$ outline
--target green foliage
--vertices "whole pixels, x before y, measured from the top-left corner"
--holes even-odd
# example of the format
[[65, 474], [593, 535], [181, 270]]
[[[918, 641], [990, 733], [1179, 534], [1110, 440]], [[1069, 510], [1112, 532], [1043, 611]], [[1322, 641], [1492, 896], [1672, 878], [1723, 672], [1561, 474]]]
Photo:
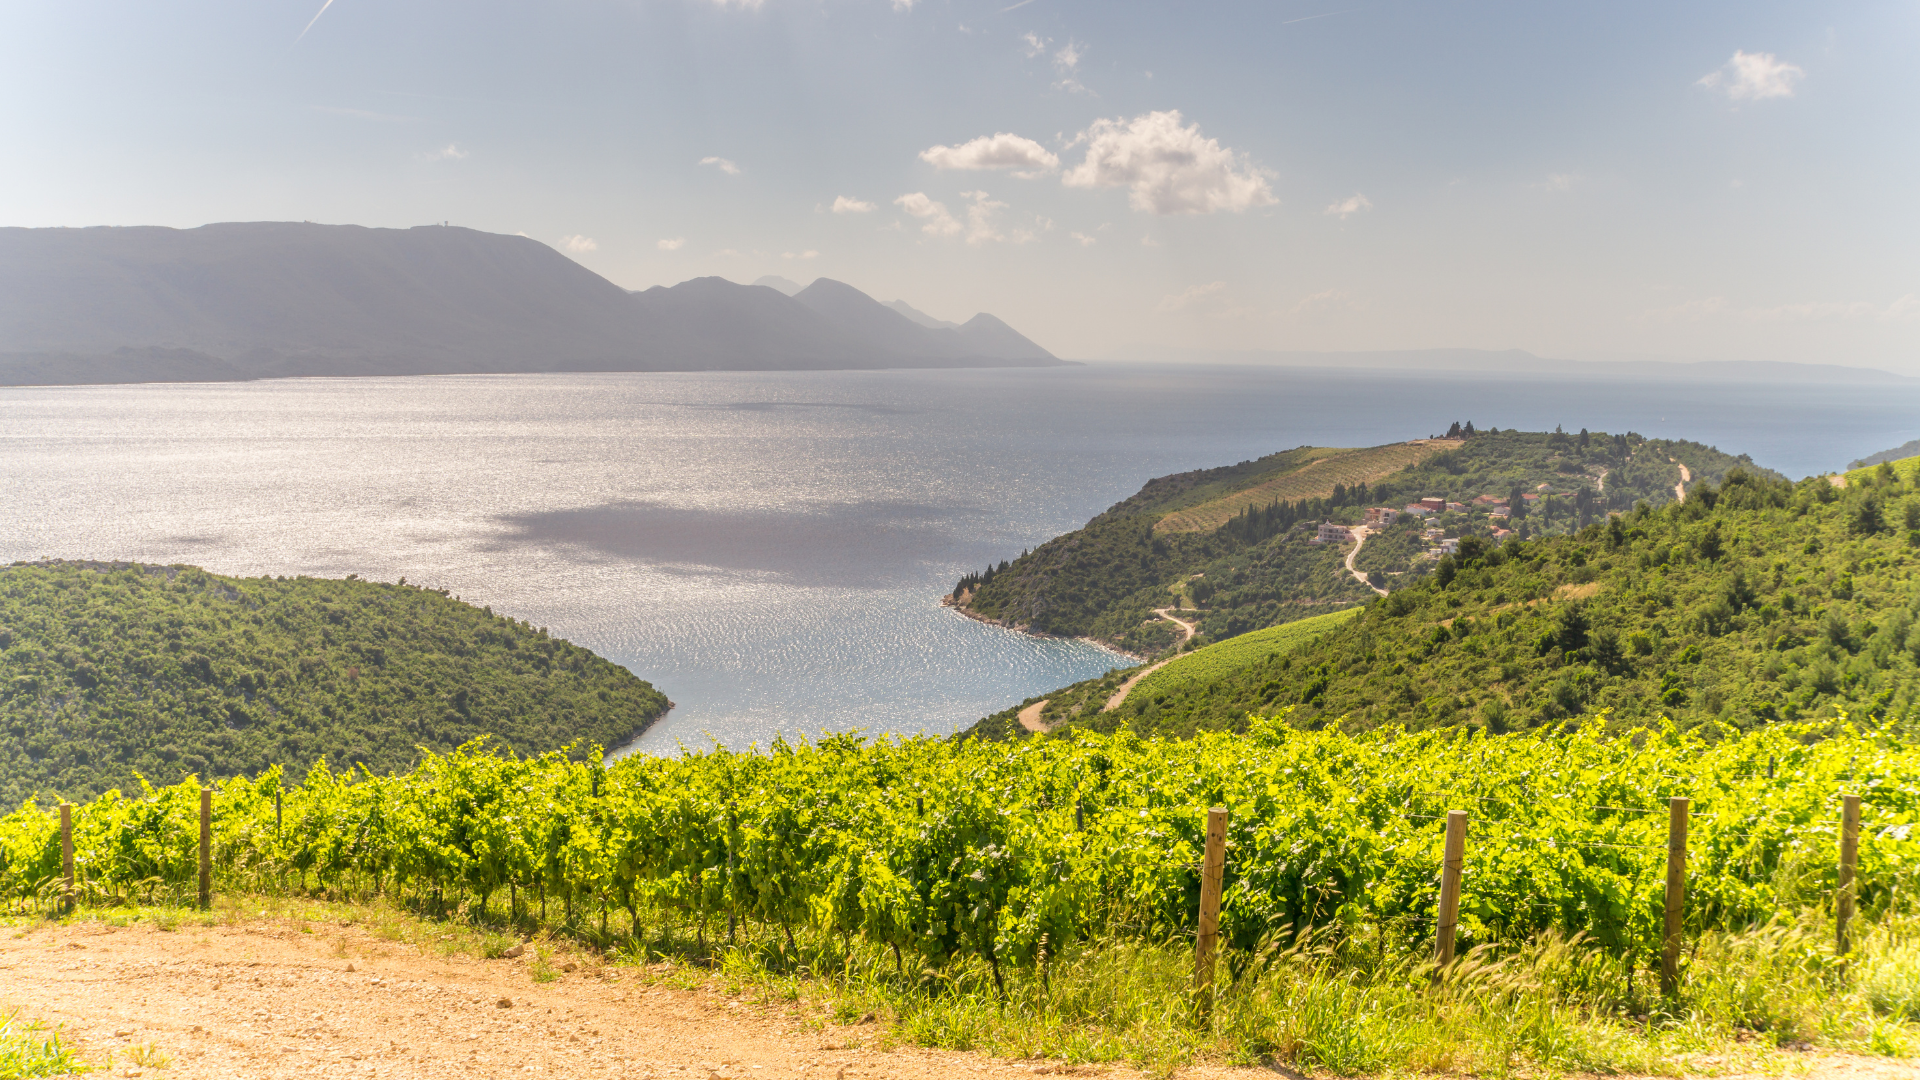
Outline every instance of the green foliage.
[[37, 1021], [25, 1021], [17, 1011], [0, 1016], [0, 1080], [26, 1080], [30, 1078], [62, 1076], [87, 1072], [92, 1068], [63, 1044], [57, 1032], [53, 1032]]
[[1150, 696], [1168, 694], [1188, 687], [1210, 683], [1224, 675], [1263, 662], [1269, 657], [1287, 653], [1333, 629], [1360, 612], [1358, 608], [1303, 619], [1231, 638], [1176, 658], [1137, 683], [1132, 693]]
[[1821, 477], [1792, 485], [1735, 470], [1720, 487], [1696, 481], [1686, 502], [1620, 516], [1570, 535], [1496, 546], [1469, 536], [1448, 569], [1367, 606], [1364, 614], [1304, 649], [1170, 693], [1151, 710], [1146, 699], [1080, 723], [1174, 734], [1244, 726], [1247, 712], [1297, 704], [1296, 723], [1421, 728], [1464, 724], [1497, 731], [1550, 724], [1603, 709], [1619, 727], [1670, 717], [1685, 728], [1715, 721], [1741, 729], [1776, 721], [1832, 717], [1836, 708], [1863, 717], [1911, 719], [1920, 701], [1920, 595], [1911, 581], [1920, 553], [1897, 529], [1861, 527], [1870, 506], [1886, 521], [1899, 521], [1917, 501], [1906, 470], [1890, 479], [1867, 474], [1838, 489]]
[[[1165, 606], [1168, 588], [1203, 574], [1209, 585], [1201, 597], [1204, 634], [1214, 641], [1325, 610], [1326, 606], [1369, 599], [1375, 594], [1344, 571], [1342, 546], [1310, 544], [1318, 521], [1358, 522], [1367, 506], [1399, 507], [1421, 497], [1440, 496], [1457, 502], [1549, 488], [1523, 520], [1528, 536], [1565, 535], [1612, 509], [1671, 504], [1684, 462], [1697, 482], [1716, 483], [1730, 470], [1744, 467], [1748, 475], [1777, 478], [1741, 459], [1698, 444], [1594, 433], [1584, 449], [1572, 435], [1507, 431], [1476, 436], [1367, 487], [1338, 488], [1331, 496], [1249, 509], [1209, 533], [1157, 530], [1165, 515], [1266, 483], [1321, 452], [1303, 448], [1240, 465], [1156, 479], [1076, 532], [1049, 541], [1014, 561], [962, 580], [954, 595], [974, 615], [1044, 633], [1093, 637], [1137, 653], [1151, 652], [1157, 633], [1141, 631], [1155, 607]], [[1418, 524], [1410, 522], [1368, 542], [1356, 567], [1381, 574], [1387, 588], [1400, 587], [1430, 568]], [[1443, 514], [1438, 523], [1452, 536], [1489, 535], [1484, 503], [1476, 514]]]
[[[1464, 803], [1475, 813], [1460, 920], [1465, 944], [1522, 941], [1543, 930], [1585, 934], [1615, 955], [1647, 959], [1658, 943], [1667, 795], [1697, 799], [1688, 883], [1690, 932], [1750, 926], [1793, 911], [1833, 887], [1837, 791], [1859, 791], [1869, 808], [1860, 861], [1860, 901], [1870, 911], [1920, 882], [1920, 853], [1907, 838], [1920, 817], [1920, 754], [1884, 734], [1780, 725], [1747, 735], [1683, 733], [1669, 726], [1613, 738], [1596, 718], [1569, 734], [1492, 736], [1468, 731], [1298, 732], [1275, 716], [1247, 735], [1210, 734], [1188, 741], [1141, 740], [1127, 733], [1022, 742], [827, 739], [818, 746], [623, 760], [608, 769], [553, 754], [521, 759], [470, 747], [426, 758], [413, 773], [384, 777], [313, 767], [303, 785], [283, 789], [279, 772], [222, 782], [214, 798], [214, 859], [221, 881], [396, 896], [423, 905], [486, 907], [505, 893], [563, 903], [572, 921], [595, 909], [664, 910], [861, 937], [938, 967], [971, 956], [993, 969], [1031, 968], [1074, 942], [1118, 934], [1154, 941], [1180, 937], [1195, 925], [1205, 808], [1221, 804], [1233, 815], [1222, 930], [1234, 949], [1251, 950], [1285, 927], [1373, 933], [1405, 950], [1430, 935], [1442, 812]], [[198, 781], [124, 798], [115, 791], [75, 808], [77, 887], [93, 903], [179, 895], [194, 879]], [[0, 821], [0, 898], [44, 906], [60, 859], [53, 812], [29, 804]]]
[[229, 578], [186, 567], [52, 562], [0, 568], [0, 730], [0, 797], [8, 806], [30, 797], [85, 798], [134, 783], [137, 774], [168, 785], [187, 775], [259, 774], [276, 761], [327, 758], [383, 772], [411, 768], [421, 746], [446, 750], [485, 733], [518, 752], [544, 751], [578, 741], [617, 744], [641, 730], [667, 707], [665, 697], [621, 667], [539, 630], [452, 599], [441, 591], [355, 580]]

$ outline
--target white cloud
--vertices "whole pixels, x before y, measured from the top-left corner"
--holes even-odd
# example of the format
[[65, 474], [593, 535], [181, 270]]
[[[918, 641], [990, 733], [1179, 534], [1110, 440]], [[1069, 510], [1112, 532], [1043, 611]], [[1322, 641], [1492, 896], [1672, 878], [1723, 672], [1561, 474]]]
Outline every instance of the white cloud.
[[1346, 199], [1330, 205], [1322, 212], [1326, 215], [1339, 217], [1343, 220], [1352, 215], [1372, 208], [1373, 204], [1364, 194], [1356, 193]]
[[428, 153], [422, 156], [427, 160], [431, 161], [450, 160], [461, 160], [469, 157], [469, 152], [461, 150], [454, 144], [450, 143], [443, 148]]
[[676, 251], [681, 249], [686, 242], [684, 237], [676, 238], [664, 238], [657, 241], [657, 248], [662, 251]]
[[1771, 53], [1748, 53], [1738, 50], [1722, 68], [1698, 79], [1696, 85], [1723, 90], [1731, 100], [1764, 100], [1772, 98], [1793, 96], [1795, 83], [1805, 76], [1805, 71], [1796, 65], [1779, 60]]
[[942, 170], [980, 170], [1011, 169], [1026, 170], [1016, 174], [1028, 179], [1058, 167], [1059, 158], [1034, 140], [1005, 132], [979, 137], [958, 146], [937, 145], [921, 152], [920, 159]]
[[962, 231], [962, 226], [942, 203], [933, 200], [923, 193], [917, 192], [899, 196], [893, 203], [900, 206], [906, 213], [922, 221], [922, 231], [928, 235], [941, 237], [952, 236]]
[[730, 7], [738, 7], [743, 9], [758, 10], [762, 8], [765, 0], [710, 0], [715, 6], [724, 9]]
[[1053, 62], [1058, 78], [1054, 85], [1055, 89], [1062, 89], [1078, 93], [1088, 92], [1086, 87], [1079, 80], [1077, 75], [1079, 64], [1084, 54], [1084, 46], [1070, 39], [1068, 43], [1053, 54]]
[[1069, 233], [1069, 237], [1077, 242], [1082, 246], [1092, 246], [1098, 242], [1096, 238], [1087, 234], [1075, 231]]
[[740, 175], [741, 169], [733, 161], [715, 156], [703, 157], [699, 162], [700, 165], [715, 165], [719, 170], [728, 175]]
[[1570, 191], [1580, 179], [1579, 175], [1568, 173], [1555, 173], [1549, 175], [1544, 181], [1533, 186], [1541, 190], [1559, 192]]
[[1048, 40], [1040, 38], [1030, 30], [1022, 36], [1026, 56], [1031, 59], [1044, 55], [1048, 47]]
[[[986, 191], [973, 191], [961, 193], [972, 202], [968, 209], [967, 244], [976, 245], [1002, 240], [1006, 238], [996, 227], [993, 219], [999, 210], [1006, 209], [1008, 204], [990, 199]], [[1026, 239], [1031, 239], [1033, 234], [1027, 232]]]
[[581, 235], [569, 235], [561, 238], [561, 244], [568, 251], [578, 253], [597, 250], [598, 245], [592, 238]]
[[1246, 163], [1242, 156], [1201, 135], [1197, 125], [1183, 125], [1179, 111], [1146, 112], [1130, 121], [1099, 119], [1075, 140], [1089, 143], [1084, 162], [1062, 176], [1068, 187], [1128, 187], [1130, 205], [1136, 210], [1160, 214], [1209, 213], [1219, 210], [1239, 211], [1276, 203], [1263, 170]]
[[818, 257], [820, 253], [816, 250], [808, 250], [800, 253], [789, 252], [783, 253], [782, 258], [790, 260], [810, 260]]
[[1216, 281], [1208, 283], [1193, 285], [1178, 293], [1163, 297], [1159, 305], [1159, 311], [1166, 312], [1182, 310], [1211, 302], [1227, 289], [1227, 283], [1223, 281]]
[[837, 196], [830, 210], [835, 214], [866, 213], [873, 211], [877, 207], [873, 203], [844, 196]]
[[1353, 309], [1355, 305], [1351, 302], [1350, 294], [1343, 290], [1327, 289], [1310, 294], [1300, 299], [1287, 314], [1295, 316], [1318, 314], [1337, 308]]

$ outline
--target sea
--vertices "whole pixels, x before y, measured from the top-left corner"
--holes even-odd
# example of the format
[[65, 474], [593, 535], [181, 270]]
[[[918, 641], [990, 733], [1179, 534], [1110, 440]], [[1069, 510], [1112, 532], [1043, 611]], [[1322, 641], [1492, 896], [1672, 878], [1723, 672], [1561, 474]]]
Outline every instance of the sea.
[[1028, 697], [1129, 663], [1088, 642], [1037, 638], [965, 618], [939, 603], [959, 577], [1077, 527], [1158, 475], [1233, 463], [1299, 445], [1364, 446], [1443, 433], [1454, 420], [1502, 428], [1625, 431], [1706, 442], [1798, 479], [1920, 436], [1920, 383], [1702, 381], [1203, 365], [1090, 364], [1046, 369], [758, 373], [651, 373], [417, 377], [0, 389], [0, 562], [58, 558], [183, 563], [230, 575], [358, 576], [437, 587], [595, 650], [662, 688], [676, 707], [620, 753], [759, 746], [841, 732], [945, 735]]

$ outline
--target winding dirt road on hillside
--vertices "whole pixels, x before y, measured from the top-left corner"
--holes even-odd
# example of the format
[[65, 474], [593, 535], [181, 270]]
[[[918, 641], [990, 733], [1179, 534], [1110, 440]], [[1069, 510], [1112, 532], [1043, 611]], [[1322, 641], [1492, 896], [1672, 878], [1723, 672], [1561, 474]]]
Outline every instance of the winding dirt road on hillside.
[[[1136, 684], [1146, 677], [1164, 666], [1179, 655], [1176, 646], [1176, 653], [1138, 672], [1126, 680], [1109, 698], [1103, 707], [1102, 712], [1113, 711], [1122, 704]], [[1189, 623], [1175, 617], [1170, 612], [1174, 609], [1155, 609], [1155, 614], [1181, 627], [1184, 633], [1180, 645], [1183, 646], [1197, 634], [1197, 623]]]
[[1355, 561], [1369, 533], [1365, 526], [1352, 529], [1356, 542], [1345, 558], [1345, 568], [1357, 581], [1381, 596], [1388, 596], [1388, 590], [1373, 585], [1366, 575], [1355, 568]]
[[1676, 501], [1684, 503], [1686, 495], [1686, 485], [1691, 482], [1691, 475], [1687, 466], [1670, 457], [1670, 461], [1678, 466], [1682, 481], [1675, 486]]

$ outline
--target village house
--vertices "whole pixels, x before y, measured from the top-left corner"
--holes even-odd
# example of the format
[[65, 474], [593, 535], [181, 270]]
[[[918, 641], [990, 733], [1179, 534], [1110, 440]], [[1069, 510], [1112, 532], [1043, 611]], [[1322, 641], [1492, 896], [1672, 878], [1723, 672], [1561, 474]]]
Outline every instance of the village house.
[[1365, 524], [1370, 527], [1381, 527], [1393, 525], [1399, 518], [1401, 512], [1389, 508], [1381, 507], [1368, 508], [1365, 517]]
[[1418, 504], [1428, 512], [1439, 513], [1447, 509], [1447, 501], [1443, 498], [1433, 497], [1419, 499]]
[[1444, 504], [1446, 510], [1450, 512], [1465, 512], [1468, 508], [1465, 504], [1450, 501]]
[[1324, 522], [1319, 525], [1316, 537], [1309, 543], [1335, 543], [1351, 541], [1353, 537], [1349, 527], [1329, 522]]

